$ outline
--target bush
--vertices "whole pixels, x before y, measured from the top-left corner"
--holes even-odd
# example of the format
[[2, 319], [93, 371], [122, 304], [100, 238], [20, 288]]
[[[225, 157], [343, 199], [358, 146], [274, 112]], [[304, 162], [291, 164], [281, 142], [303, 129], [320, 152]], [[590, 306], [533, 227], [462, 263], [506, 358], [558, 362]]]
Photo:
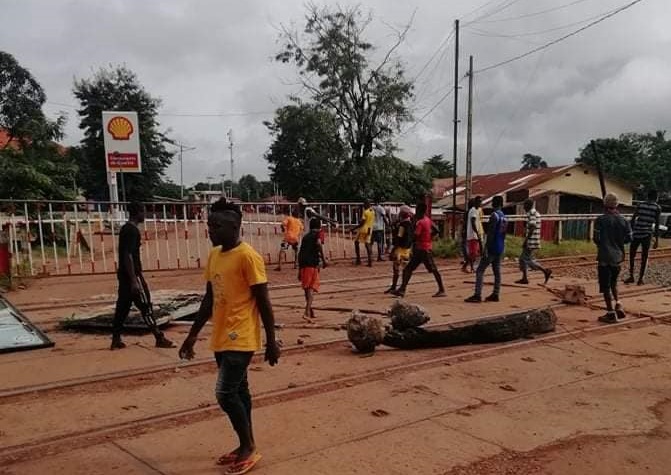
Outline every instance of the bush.
[[[542, 241], [541, 247], [536, 253], [536, 258], [547, 258], [578, 255], [589, 254], [594, 254], [596, 251], [596, 247], [591, 241], [581, 240], [565, 240], [558, 244], [547, 241]], [[506, 236], [506, 243], [505, 256], [511, 258], [517, 258], [520, 256], [524, 239], [520, 237], [512, 236]]]
[[444, 238], [433, 241], [433, 256], [441, 258], [452, 258], [457, 257], [461, 254], [459, 242], [448, 238]]

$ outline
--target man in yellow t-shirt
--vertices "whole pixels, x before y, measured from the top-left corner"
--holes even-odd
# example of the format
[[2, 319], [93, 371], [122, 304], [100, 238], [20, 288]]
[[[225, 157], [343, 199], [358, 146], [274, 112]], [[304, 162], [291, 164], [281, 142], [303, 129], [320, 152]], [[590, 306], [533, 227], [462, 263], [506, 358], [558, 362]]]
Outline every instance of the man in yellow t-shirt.
[[254, 441], [251, 420], [251, 399], [247, 379], [247, 369], [254, 353], [262, 347], [261, 332], [261, 320], [265, 330], [266, 342], [265, 359], [272, 367], [278, 362], [280, 351], [275, 338], [273, 311], [268, 294], [265, 266], [261, 256], [249, 245], [240, 241], [240, 232], [242, 213], [236, 205], [221, 200], [212, 206], [208, 219], [208, 229], [214, 243], [221, 244], [211, 249], [205, 271], [206, 291], [196, 319], [179, 352], [181, 359], [192, 359], [198, 334], [206, 322], [211, 318], [213, 325], [210, 348], [214, 353], [218, 368], [218, 377], [215, 390], [218, 403], [228, 416], [239, 439], [239, 447], [221, 456], [216, 463], [223, 465], [232, 465], [227, 473], [242, 473], [251, 469], [260, 459]]
[[281, 271], [282, 260], [285, 255], [290, 246], [294, 252], [294, 269], [297, 269], [297, 257], [299, 244], [303, 234], [304, 226], [302, 221], [298, 217], [298, 210], [294, 209], [291, 215], [287, 216], [283, 221], [281, 227], [282, 231], [284, 234], [278, 257], [278, 264], [275, 270], [277, 271]]
[[357, 236], [355, 242], [356, 265], [361, 265], [360, 250], [360, 244], [364, 244], [366, 249], [368, 261], [368, 267], [372, 267], [372, 232], [375, 219], [375, 213], [372, 208], [370, 200], [366, 199], [364, 202], [362, 215], [359, 224], [352, 230], [357, 230]]

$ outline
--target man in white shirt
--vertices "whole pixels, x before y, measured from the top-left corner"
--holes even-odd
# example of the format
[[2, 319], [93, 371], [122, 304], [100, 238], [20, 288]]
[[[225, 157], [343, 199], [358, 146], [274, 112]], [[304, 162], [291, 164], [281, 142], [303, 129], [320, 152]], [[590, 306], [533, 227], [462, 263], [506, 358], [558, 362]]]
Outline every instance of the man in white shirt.
[[525, 285], [529, 283], [528, 278], [528, 269], [542, 271], [544, 275], [544, 282], [546, 285], [552, 274], [551, 270], [543, 268], [534, 258], [534, 253], [541, 247], [541, 216], [535, 208], [533, 200], [527, 199], [524, 203], [524, 210], [526, 211], [525, 238], [523, 245], [523, 249], [519, 259], [519, 264], [522, 274], [522, 278], [514, 283]]
[[480, 257], [482, 249], [483, 230], [482, 221], [482, 211], [481, 213], [482, 199], [480, 196], [476, 196], [473, 200], [473, 205], [468, 211], [466, 227], [466, 253], [464, 266], [461, 268], [465, 271], [470, 264], [471, 269], [476, 260]]
[[373, 226], [372, 237], [372, 241], [377, 244], [377, 248], [378, 254], [377, 261], [383, 261], [383, 257], [385, 244], [385, 227], [389, 225], [389, 221], [387, 216], [386, 211], [380, 202], [382, 200], [378, 200], [377, 204], [373, 208], [375, 215], [375, 220]]

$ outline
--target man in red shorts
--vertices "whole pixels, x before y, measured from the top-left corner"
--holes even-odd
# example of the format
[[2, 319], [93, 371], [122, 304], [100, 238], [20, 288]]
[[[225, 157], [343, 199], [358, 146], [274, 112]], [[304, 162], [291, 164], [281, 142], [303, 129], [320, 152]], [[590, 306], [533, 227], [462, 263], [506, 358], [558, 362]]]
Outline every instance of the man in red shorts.
[[315, 292], [319, 292], [320, 284], [319, 268], [321, 263], [325, 268], [327, 264], [320, 238], [321, 222], [320, 218], [312, 218], [309, 223], [310, 229], [302, 239], [300, 249], [298, 256], [299, 270], [298, 278], [304, 290], [306, 303], [305, 312], [303, 318], [311, 322], [315, 317], [312, 305]]

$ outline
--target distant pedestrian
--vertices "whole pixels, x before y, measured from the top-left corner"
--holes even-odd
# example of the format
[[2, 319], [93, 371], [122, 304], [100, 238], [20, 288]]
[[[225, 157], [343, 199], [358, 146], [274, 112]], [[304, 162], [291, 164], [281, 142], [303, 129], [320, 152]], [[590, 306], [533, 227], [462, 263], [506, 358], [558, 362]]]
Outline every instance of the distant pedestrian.
[[469, 210], [467, 215], [466, 232], [466, 261], [462, 267], [462, 271], [466, 271], [468, 267], [472, 271], [475, 263], [480, 257], [482, 253], [482, 249], [484, 234], [482, 222], [482, 197], [476, 196], [469, 205]]
[[542, 271], [544, 275], [544, 283], [546, 285], [552, 274], [552, 271], [541, 266], [534, 258], [534, 253], [541, 247], [541, 216], [535, 208], [533, 200], [527, 199], [524, 203], [524, 209], [526, 213], [525, 236], [522, 248], [522, 252], [519, 258], [519, 266], [522, 273], [522, 278], [514, 283], [524, 285], [529, 283], [528, 278], [528, 269]]
[[508, 221], [506, 215], [502, 212], [503, 202], [503, 197], [499, 195], [493, 197], [492, 201], [493, 211], [489, 218], [487, 229], [487, 236], [485, 250], [476, 271], [476, 275], [475, 294], [465, 300], [465, 302], [474, 303], [482, 301], [482, 290], [485, 271], [491, 264], [494, 276], [494, 288], [492, 293], [485, 300], [489, 302], [498, 302], [500, 298], [501, 278], [501, 263], [505, 248], [505, 239]]
[[133, 304], [138, 308], [144, 321], [155, 337], [156, 347], [163, 348], [171, 348], [175, 345], [159, 330], [153, 315], [150, 291], [147, 283], [143, 275], [140, 253], [141, 245], [141, 234], [138, 226], [145, 221], [144, 209], [142, 203], [132, 202], [127, 207], [129, 218], [128, 222], [121, 227], [118, 238], [118, 254], [119, 262], [117, 274], [118, 284], [118, 294], [113, 322], [111, 350], [121, 349], [126, 347], [122, 340], [121, 335], [124, 323], [127, 318]]
[[422, 264], [434, 277], [438, 286], [438, 290], [432, 297], [441, 297], [445, 296], [445, 291], [442, 279], [434, 260], [432, 252], [432, 237], [438, 233], [430, 217], [430, 212], [427, 208], [426, 204], [422, 202], [417, 204], [416, 211], [416, 220], [414, 234], [414, 241], [411, 258], [404, 270], [402, 283], [400, 287], [390, 293], [395, 296], [404, 297], [406, 289], [414, 271]]
[[629, 223], [618, 213], [618, 197], [612, 193], [608, 193], [604, 198], [604, 214], [598, 217], [595, 222], [593, 239], [597, 247], [598, 275], [599, 288], [604, 297], [607, 313], [597, 319], [605, 323], [614, 323], [625, 317], [622, 305], [619, 301], [617, 285], [621, 264], [624, 260], [625, 252], [625, 244], [631, 242], [631, 229]]
[[337, 226], [337, 221], [328, 217], [319, 214], [313, 207], [309, 206], [307, 200], [302, 197], [297, 200], [299, 215], [303, 221], [303, 230], [309, 230], [310, 220], [313, 218], [319, 218], [323, 222], [325, 222]]
[[399, 209], [399, 221], [393, 226], [392, 233], [392, 249], [390, 255], [392, 262], [392, 269], [393, 273], [391, 286], [383, 293], [388, 294], [396, 291], [399, 278], [410, 260], [412, 247], [412, 232], [411, 211], [409, 207], [404, 205]]
[[638, 204], [632, 218], [633, 238], [630, 245], [629, 266], [629, 277], [623, 282], [630, 284], [635, 282], [634, 275], [635, 263], [635, 259], [639, 246], [641, 247], [641, 260], [638, 280], [637, 285], [643, 285], [648, 261], [648, 257], [654, 233], [654, 242], [652, 245], [653, 249], [657, 249], [659, 242], [659, 232], [661, 209], [657, 202], [658, 198], [658, 192], [652, 189], [648, 194], [648, 198], [646, 202]]
[[376, 261], [382, 261], [385, 247], [385, 228], [390, 225], [385, 208], [381, 205], [381, 200], [378, 200], [373, 209], [375, 217], [372, 234], [372, 242], [376, 244], [378, 256]]
[[294, 270], [297, 266], [297, 257], [300, 240], [303, 233], [303, 221], [298, 218], [299, 214], [298, 210], [294, 209], [291, 215], [287, 216], [283, 221], [281, 225], [281, 229], [283, 233], [283, 239], [281, 243], [278, 258], [278, 267], [274, 270], [281, 271], [282, 257], [286, 258], [286, 253], [289, 248], [293, 249], [294, 253]]
[[352, 229], [358, 233], [354, 243], [356, 256], [355, 265], [361, 265], [360, 246], [362, 243], [366, 248], [368, 268], [372, 266], [372, 234], [375, 218], [375, 213], [371, 206], [370, 200], [366, 199], [363, 205], [363, 210], [358, 224]]
[[327, 262], [319, 236], [321, 225], [319, 218], [312, 218], [310, 222], [310, 229], [302, 239], [300, 249], [298, 256], [299, 269], [298, 278], [301, 283], [305, 295], [306, 305], [303, 319], [310, 321], [316, 317], [312, 308], [314, 293], [318, 293], [320, 288], [320, 266], [327, 267]]

